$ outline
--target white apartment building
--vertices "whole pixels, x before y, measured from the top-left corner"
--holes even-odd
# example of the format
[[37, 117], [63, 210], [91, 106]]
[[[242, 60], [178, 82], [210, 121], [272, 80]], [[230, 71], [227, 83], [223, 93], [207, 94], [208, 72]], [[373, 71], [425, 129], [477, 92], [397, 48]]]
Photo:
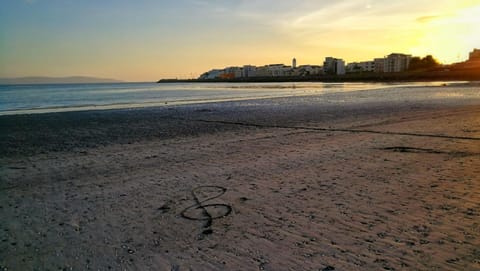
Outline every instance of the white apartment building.
[[220, 69], [214, 69], [204, 73], [199, 77], [199, 79], [204, 80], [208, 80], [221, 78], [226, 79], [241, 78], [243, 75], [243, 68], [239, 67], [226, 67], [228, 68]]
[[292, 74], [292, 67], [284, 65], [285, 64], [270, 64], [264, 66], [258, 67], [256, 68], [255, 75], [257, 77], [275, 77], [288, 76]]
[[244, 65], [243, 68], [242, 77], [247, 78], [251, 77], [255, 77], [256, 76], [256, 72], [257, 68], [256, 66], [248, 65]]
[[385, 62], [385, 58], [375, 58], [373, 62], [374, 62], [374, 72], [378, 73], [382, 73], [384, 72]]
[[238, 78], [242, 77], [243, 73], [243, 68], [239, 67], [229, 67], [225, 68], [225, 74], [229, 75], [229, 77]]
[[363, 62], [357, 62], [349, 63], [346, 67], [346, 71], [347, 73], [366, 72], [374, 72], [375, 70], [375, 62], [373, 61], [365, 61]]
[[292, 75], [299, 76], [303, 76], [318, 75], [323, 74], [323, 68], [322, 66], [314, 65], [301, 65], [294, 70], [294, 74]]
[[267, 66], [270, 73], [270, 76], [277, 77], [281, 76], [285, 76], [287, 71], [290, 70], [291, 70], [291, 68], [286, 66], [283, 64], [272, 64]]
[[365, 62], [360, 62], [360, 66], [363, 71], [368, 72], [373, 72], [375, 69], [375, 62], [373, 61], [363, 61]]
[[323, 69], [325, 74], [338, 75], [342, 75], [346, 73], [345, 68], [345, 62], [343, 59], [339, 59], [331, 57], [326, 57], [324, 62]]
[[397, 72], [402, 72], [408, 70], [410, 62], [412, 56], [410, 55], [394, 53], [389, 55], [385, 58], [384, 67], [384, 72], [388, 73]]

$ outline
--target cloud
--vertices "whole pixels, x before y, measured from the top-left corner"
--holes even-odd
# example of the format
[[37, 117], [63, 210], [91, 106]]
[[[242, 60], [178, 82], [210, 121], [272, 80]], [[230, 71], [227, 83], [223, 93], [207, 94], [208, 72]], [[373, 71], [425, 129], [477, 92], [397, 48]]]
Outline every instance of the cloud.
[[417, 18], [416, 21], [419, 23], [427, 23], [438, 19], [443, 17], [444, 16], [434, 15], [432, 16], [422, 16]]

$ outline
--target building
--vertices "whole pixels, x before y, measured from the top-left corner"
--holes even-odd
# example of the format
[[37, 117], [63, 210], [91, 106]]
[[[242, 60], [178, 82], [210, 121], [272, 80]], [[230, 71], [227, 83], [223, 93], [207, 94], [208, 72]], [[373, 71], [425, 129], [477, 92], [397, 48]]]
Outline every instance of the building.
[[271, 65], [267, 65], [267, 69], [269, 72], [269, 76], [276, 77], [285, 76], [285, 71], [286, 66], [283, 64], [269, 64]]
[[218, 78], [223, 74], [225, 73], [225, 70], [223, 69], [214, 69], [212, 70], [211, 70], [202, 74], [199, 78], [201, 80], [210, 80]]
[[243, 68], [241, 67], [228, 67], [230, 68], [226, 68], [226, 72], [232, 74], [233, 74], [233, 78], [241, 78], [243, 75]]
[[469, 61], [480, 61], [480, 49], [474, 49], [469, 55]]
[[259, 66], [261, 67], [256, 67], [255, 74], [256, 77], [265, 77], [269, 76], [269, 74], [267, 66]]
[[373, 62], [374, 62], [374, 72], [378, 73], [382, 73], [384, 72], [385, 62], [385, 58], [375, 58]]
[[242, 77], [243, 69], [239, 67], [226, 67], [217, 77], [217, 78], [224, 79], [233, 79]]
[[351, 62], [353, 63], [348, 63], [346, 66], [346, 73], [352, 73], [361, 72], [359, 65], [359, 63], [357, 62]]
[[284, 65], [285, 64], [271, 64], [263, 66], [256, 68], [255, 75], [257, 77], [276, 77], [289, 76], [293, 74], [293, 70], [292, 67]]
[[336, 75], [341, 75], [345, 74], [345, 62], [344, 60], [331, 57], [326, 57], [324, 62], [323, 69], [325, 74]]
[[244, 67], [243, 65], [243, 69], [242, 76], [244, 78], [255, 77], [256, 75], [256, 66], [249, 65], [245, 65]]
[[239, 67], [228, 67], [224, 69], [214, 69], [204, 73], [198, 78], [202, 80], [223, 79], [232, 79], [239, 78], [243, 77], [243, 68]]
[[307, 76], [318, 75], [323, 74], [323, 68], [322, 66], [314, 65], [301, 65], [294, 70], [294, 76]]
[[349, 63], [346, 67], [346, 72], [349, 73], [368, 72], [374, 72], [375, 70], [375, 62], [373, 61], [365, 61], [363, 62], [357, 62]]
[[363, 61], [365, 62], [360, 62], [360, 68], [365, 72], [374, 72], [375, 70], [375, 62], [373, 61]]
[[385, 58], [384, 68], [384, 72], [388, 73], [397, 72], [403, 72], [407, 70], [408, 70], [410, 62], [412, 56], [404, 54], [392, 53]]
[[[227, 67], [223, 69], [214, 69], [202, 74], [198, 79], [203, 80], [216, 80], [214, 79], [228, 80], [244, 78], [275, 77], [304, 76], [314, 76], [328, 73], [326, 74], [340, 75], [345, 74], [345, 60], [329, 57], [325, 59], [325, 66], [313, 65], [305, 65], [297, 66], [297, 62], [296, 58], [292, 58], [292, 66], [288, 66], [283, 64], [272, 64], [261, 66], [245, 65], [241, 67]], [[369, 65], [362, 63], [362, 67], [366, 70], [371, 69]]]

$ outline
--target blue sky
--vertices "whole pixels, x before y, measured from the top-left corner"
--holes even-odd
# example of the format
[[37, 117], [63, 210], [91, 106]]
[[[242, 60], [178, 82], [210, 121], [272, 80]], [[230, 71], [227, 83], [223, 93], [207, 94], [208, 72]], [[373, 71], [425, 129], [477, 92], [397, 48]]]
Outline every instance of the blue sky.
[[210, 68], [248, 64], [289, 63], [291, 58], [296, 57], [300, 64], [321, 64], [325, 56], [341, 57], [348, 61], [367, 60], [394, 52], [401, 52], [422, 55], [430, 53], [446, 63], [463, 60], [473, 47], [480, 47], [480, 42], [477, 27], [480, 23], [480, 1], [426, 0], [381, 1], [377, 0], [304, 1], [284, 1], [262, 0], [256, 1], [182, 0], [178, 1], [128, 0], [3, 0], [0, 9], [0, 77], [85, 75], [116, 78], [131, 81], [152, 81], [160, 78], [175, 77], [183, 78], [195, 76]]

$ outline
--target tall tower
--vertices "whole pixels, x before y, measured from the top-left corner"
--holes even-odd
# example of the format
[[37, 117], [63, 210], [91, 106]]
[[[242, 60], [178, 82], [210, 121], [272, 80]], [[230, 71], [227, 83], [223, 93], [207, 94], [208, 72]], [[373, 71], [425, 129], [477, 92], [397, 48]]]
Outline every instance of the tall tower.
[[292, 63], [292, 67], [295, 68], [296, 68], [297, 64], [296, 58], [293, 58]]

